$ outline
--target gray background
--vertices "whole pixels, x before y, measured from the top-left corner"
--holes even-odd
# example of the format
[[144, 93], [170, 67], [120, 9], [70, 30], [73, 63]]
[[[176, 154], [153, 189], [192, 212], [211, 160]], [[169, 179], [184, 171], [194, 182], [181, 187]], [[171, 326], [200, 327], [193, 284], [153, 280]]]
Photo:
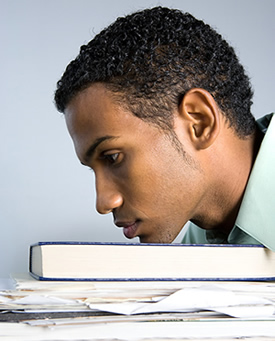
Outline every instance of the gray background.
[[0, 39], [1, 43], [0, 62], [1, 81], [0, 86], [1, 105], [0, 140], [1, 169], [0, 184], [0, 225], [1, 229], [0, 248], [0, 277], [8, 277], [10, 273], [28, 271], [28, 246], [38, 241], [70, 240], [91, 241], [127, 241], [120, 230], [113, 225], [111, 216], [101, 216], [95, 212], [94, 180], [92, 173], [87, 169], [81, 166], [75, 156], [71, 141], [66, 130], [64, 119], [56, 110], [53, 104], [53, 96], [56, 82], [60, 77], [69, 61], [77, 55], [80, 45], [88, 42], [95, 34], [115, 20], [117, 16], [121, 16], [137, 10], [158, 5], [164, 5], [181, 9], [187, 11], [218, 29], [235, 48], [250, 76], [255, 90], [253, 112], [257, 118], [274, 110], [274, 82], [275, 74], [274, 65], [275, 57], [274, 42], [275, 24], [274, 17], [275, 1], [269, 0], [187, 0], [160, 1], [106, 0], [95, 1], [91, 0], [0, 0]]

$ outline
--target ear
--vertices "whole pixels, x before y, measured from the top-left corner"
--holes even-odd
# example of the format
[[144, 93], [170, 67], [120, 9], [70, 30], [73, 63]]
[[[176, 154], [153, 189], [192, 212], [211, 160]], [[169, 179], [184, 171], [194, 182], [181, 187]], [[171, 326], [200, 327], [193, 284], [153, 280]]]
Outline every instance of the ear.
[[199, 88], [193, 88], [186, 93], [181, 102], [179, 106], [179, 110], [178, 114], [184, 122], [185, 130], [185, 134], [187, 132], [192, 143], [196, 149], [205, 149], [211, 146], [216, 139], [219, 133], [220, 129], [220, 125], [221, 113], [219, 109], [217, 104], [211, 94], [207, 91], [203, 89]]

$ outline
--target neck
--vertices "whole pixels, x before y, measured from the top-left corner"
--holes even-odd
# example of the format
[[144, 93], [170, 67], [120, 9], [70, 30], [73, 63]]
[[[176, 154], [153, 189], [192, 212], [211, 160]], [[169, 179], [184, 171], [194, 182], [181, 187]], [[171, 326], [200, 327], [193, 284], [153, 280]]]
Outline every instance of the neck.
[[[250, 174], [263, 138], [263, 134], [258, 129], [255, 133], [245, 140], [241, 140], [233, 136], [234, 143], [230, 144], [234, 147], [227, 153], [224, 153], [230, 141], [225, 141], [226, 143], [223, 148], [216, 152], [217, 154], [214, 177], [212, 177], [213, 181], [210, 188], [205, 207], [207, 207], [206, 214], [201, 216], [198, 220], [194, 219], [192, 221], [202, 228], [212, 230], [219, 230], [228, 235], [234, 226], [241, 204]], [[211, 213], [209, 216], [209, 203], [211, 203]]]

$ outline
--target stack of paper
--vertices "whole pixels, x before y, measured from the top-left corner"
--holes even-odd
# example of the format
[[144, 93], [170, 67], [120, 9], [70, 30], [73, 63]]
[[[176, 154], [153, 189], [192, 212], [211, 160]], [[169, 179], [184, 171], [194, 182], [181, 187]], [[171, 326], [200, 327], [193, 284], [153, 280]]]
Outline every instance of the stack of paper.
[[115, 282], [52, 282], [36, 281], [27, 275], [15, 277], [15, 288], [3, 288], [0, 292], [0, 308], [1, 312], [0, 335], [1, 340], [9, 339], [24, 340], [95, 340], [109, 339], [126, 340], [195, 338], [200, 339], [215, 339], [226, 338], [231, 339], [236, 337], [261, 339], [259, 338], [275, 337], [275, 282], [203, 282], [189, 281]]

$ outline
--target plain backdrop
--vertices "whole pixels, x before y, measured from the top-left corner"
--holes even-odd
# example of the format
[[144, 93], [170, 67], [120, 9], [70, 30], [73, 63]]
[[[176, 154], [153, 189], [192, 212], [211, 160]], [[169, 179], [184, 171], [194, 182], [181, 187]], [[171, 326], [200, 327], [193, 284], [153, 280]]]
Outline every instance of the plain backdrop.
[[0, 277], [7, 277], [12, 273], [28, 271], [28, 252], [30, 244], [40, 241], [70, 240], [85, 241], [105, 241], [128, 242], [120, 230], [113, 225], [111, 216], [100, 216], [95, 209], [94, 179], [91, 171], [81, 166], [75, 155], [71, 141], [66, 129], [63, 116], [57, 112], [53, 104], [53, 97], [56, 83], [62, 74], [66, 66], [78, 53], [80, 45], [86, 43], [118, 17], [145, 8], [160, 5], [182, 9], [205, 21], [217, 29], [235, 48], [240, 59], [248, 72], [255, 90], [253, 113], [259, 117], [274, 110], [275, 51], [274, 46], [275, 20], [275, 0], [173, 0], [169, 1], [137, 0], [0, 0], [0, 94], [1, 98], [0, 145], [1, 165], [0, 188], [0, 225], [1, 229], [0, 248]]

